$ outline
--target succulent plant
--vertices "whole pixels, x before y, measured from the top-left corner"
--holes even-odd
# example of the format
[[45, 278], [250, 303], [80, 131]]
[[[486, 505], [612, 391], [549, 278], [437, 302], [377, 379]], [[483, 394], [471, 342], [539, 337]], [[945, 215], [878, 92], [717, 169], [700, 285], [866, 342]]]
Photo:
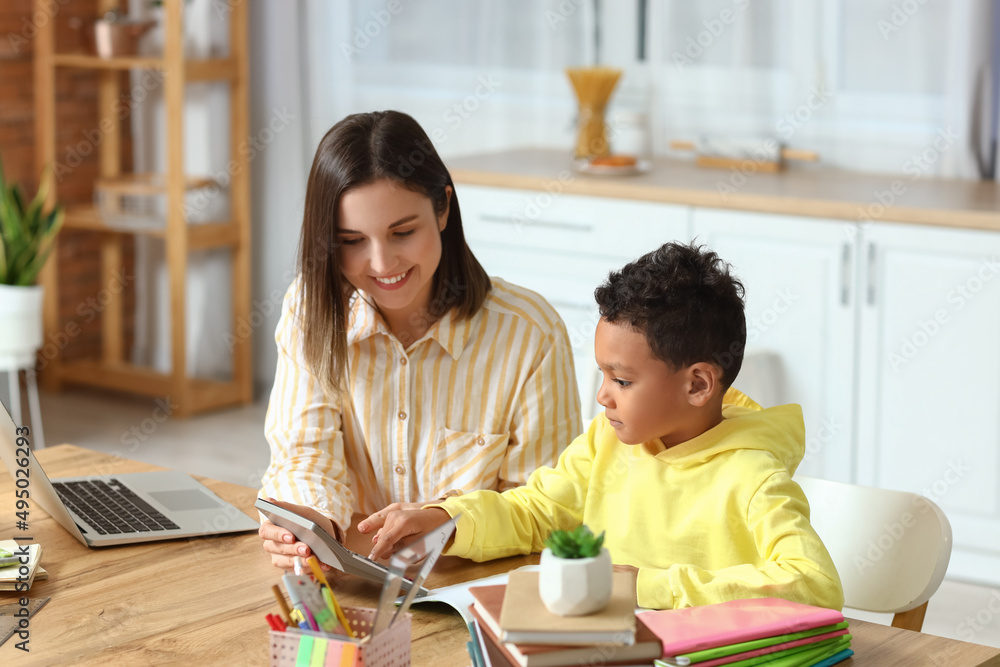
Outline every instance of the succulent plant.
[[61, 206], [47, 207], [46, 202], [52, 183], [52, 169], [46, 168], [36, 195], [32, 201], [25, 206], [25, 199], [18, 184], [7, 184], [0, 164], [0, 284], [22, 286], [34, 285], [38, 274], [52, 249], [55, 238], [63, 221], [64, 213]]
[[549, 548], [556, 557], [569, 559], [588, 558], [597, 556], [601, 551], [604, 539], [604, 531], [596, 537], [586, 525], [582, 525], [571, 531], [557, 530], [552, 532], [545, 541], [545, 546]]

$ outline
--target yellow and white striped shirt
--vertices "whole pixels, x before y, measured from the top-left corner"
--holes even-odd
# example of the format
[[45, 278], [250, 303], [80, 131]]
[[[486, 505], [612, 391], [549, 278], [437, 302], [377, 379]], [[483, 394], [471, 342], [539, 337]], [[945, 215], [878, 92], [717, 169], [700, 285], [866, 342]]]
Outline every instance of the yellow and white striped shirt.
[[570, 344], [564, 324], [554, 309], [538, 294], [496, 278], [481, 309], [469, 320], [455, 319], [449, 310], [423, 337], [405, 350], [367, 299], [355, 295], [350, 306], [348, 395], [341, 399], [326, 395], [303, 357], [296, 281], [288, 290], [275, 336], [279, 358], [264, 429], [271, 448], [271, 463], [262, 481], [264, 495], [315, 508], [346, 530], [353, 512], [373, 513], [391, 502], [421, 502], [480, 489], [502, 490], [523, 484], [536, 467], [554, 465], [561, 451], [583, 430]]

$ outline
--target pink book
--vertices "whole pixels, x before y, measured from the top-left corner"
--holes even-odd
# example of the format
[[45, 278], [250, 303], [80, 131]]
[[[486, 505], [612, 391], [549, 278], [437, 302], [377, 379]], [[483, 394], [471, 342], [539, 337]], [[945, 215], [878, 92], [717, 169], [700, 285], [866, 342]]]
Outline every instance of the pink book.
[[757, 598], [729, 601], [721, 603], [677, 610], [660, 610], [641, 612], [642, 621], [663, 641], [663, 656], [670, 657], [732, 644], [792, 633], [843, 622], [843, 615], [839, 611], [793, 602], [778, 598]]

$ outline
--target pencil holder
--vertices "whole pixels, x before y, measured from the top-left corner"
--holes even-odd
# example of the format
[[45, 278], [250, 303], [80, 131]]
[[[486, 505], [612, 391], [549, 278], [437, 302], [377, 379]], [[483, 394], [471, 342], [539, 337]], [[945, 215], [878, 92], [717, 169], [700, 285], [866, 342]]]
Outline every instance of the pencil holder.
[[270, 631], [270, 666], [275, 667], [293, 667], [297, 664], [319, 665], [339, 667], [408, 667], [411, 663], [411, 614], [407, 613], [390, 627], [379, 634], [369, 638], [376, 614], [375, 609], [344, 607], [344, 613], [358, 640], [343, 639], [291, 632]]

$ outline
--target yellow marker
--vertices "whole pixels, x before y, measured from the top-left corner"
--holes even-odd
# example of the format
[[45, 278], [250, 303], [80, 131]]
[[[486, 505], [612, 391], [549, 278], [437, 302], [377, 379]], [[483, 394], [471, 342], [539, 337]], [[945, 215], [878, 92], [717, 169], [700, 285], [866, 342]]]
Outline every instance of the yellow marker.
[[315, 555], [310, 555], [307, 562], [311, 569], [315, 578], [321, 585], [325, 587], [324, 593], [324, 597], [333, 610], [348, 636], [352, 638], [357, 638], [349, 623], [343, 611], [338, 603], [328, 582], [323, 573], [318, 560]]

